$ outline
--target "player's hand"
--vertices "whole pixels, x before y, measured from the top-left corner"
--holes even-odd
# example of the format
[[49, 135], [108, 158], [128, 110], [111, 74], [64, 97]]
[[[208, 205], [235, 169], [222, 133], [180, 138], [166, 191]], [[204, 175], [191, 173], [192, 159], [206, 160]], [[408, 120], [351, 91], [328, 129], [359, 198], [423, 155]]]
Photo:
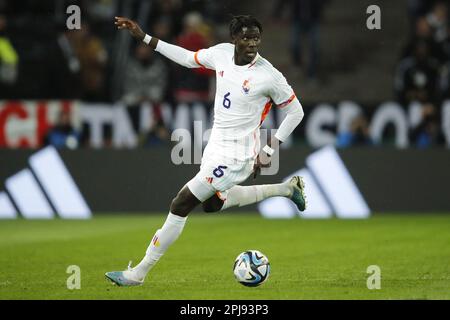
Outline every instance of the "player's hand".
[[124, 29], [128, 29], [128, 30], [132, 36], [140, 40], [144, 40], [145, 34], [140, 27], [136, 22], [130, 19], [123, 17], [115, 17], [115, 24], [118, 28], [119, 30]]
[[261, 162], [260, 155], [258, 155], [255, 161], [253, 169], [253, 179], [256, 179], [257, 175], [259, 175], [261, 171], [261, 167], [262, 168], [270, 167], [271, 163], [270, 164], [270, 160], [266, 163]]

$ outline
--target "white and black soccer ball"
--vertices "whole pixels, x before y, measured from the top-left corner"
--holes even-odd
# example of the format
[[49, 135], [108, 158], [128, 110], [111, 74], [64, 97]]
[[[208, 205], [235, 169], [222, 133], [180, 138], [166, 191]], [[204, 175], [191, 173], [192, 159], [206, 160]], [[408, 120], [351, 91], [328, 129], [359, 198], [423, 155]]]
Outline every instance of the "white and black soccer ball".
[[270, 264], [268, 258], [264, 254], [259, 251], [255, 250], [248, 250], [239, 254], [234, 263], [233, 272], [237, 281], [243, 285], [253, 287], [260, 285], [267, 280], [270, 273]]

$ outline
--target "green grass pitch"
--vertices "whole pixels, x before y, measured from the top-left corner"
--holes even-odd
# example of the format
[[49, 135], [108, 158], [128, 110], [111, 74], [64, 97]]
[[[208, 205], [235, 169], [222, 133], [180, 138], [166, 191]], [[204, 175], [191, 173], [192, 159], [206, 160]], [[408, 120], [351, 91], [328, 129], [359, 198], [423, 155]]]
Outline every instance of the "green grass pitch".
[[[295, 219], [289, 220], [265, 220], [258, 215], [221, 213], [211, 215], [195, 213], [189, 219], [182, 235], [150, 273], [143, 286], [127, 288], [114, 286], [104, 278], [104, 272], [125, 269], [129, 260], [139, 263], [153, 234], [163, 223], [166, 215], [98, 215], [90, 221], [29, 221], [21, 219], [12, 221], [0, 221], [0, 299], [256, 299], [450, 299], [450, 215], [438, 214], [405, 215], [376, 214], [368, 220], [342, 220], [338, 219], [318, 220]], [[233, 280], [232, 267], [236, 255], [248, 249], [257, 249], [266, 254], [271, 262], [271, 273], [267, 282], [256, 288], [246, 288]], [[68, 290], [66, 282], [69, 275], [66, 271], [69, 265], [78, 265], [81, 269], [81, 290]], [[367, 267], [371, 265], [378, 265], [381, 270], [381, 290], [369, 290], [366, 284], [368, 276]]]

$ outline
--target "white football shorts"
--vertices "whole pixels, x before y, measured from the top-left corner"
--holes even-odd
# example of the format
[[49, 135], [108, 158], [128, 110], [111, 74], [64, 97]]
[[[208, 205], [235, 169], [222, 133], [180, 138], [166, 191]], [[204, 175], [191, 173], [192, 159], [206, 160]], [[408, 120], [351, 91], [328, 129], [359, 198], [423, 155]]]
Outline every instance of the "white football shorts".
[[214, 153], [210, 148], [211, 152], [207, 152], [206, 148], [201, 163], [200, 170], [195, 177], [188, 182], [187, 185], [189, 189], [197, 199], [199, 199], [202, 203], [218, 192], [222, 192], [228, 190], [234, 186], [243, 182], [252, 174], [255, 159], [251, 159], [243, 161], [235, 158], [230, 158], [218, 155], [219, 153]]

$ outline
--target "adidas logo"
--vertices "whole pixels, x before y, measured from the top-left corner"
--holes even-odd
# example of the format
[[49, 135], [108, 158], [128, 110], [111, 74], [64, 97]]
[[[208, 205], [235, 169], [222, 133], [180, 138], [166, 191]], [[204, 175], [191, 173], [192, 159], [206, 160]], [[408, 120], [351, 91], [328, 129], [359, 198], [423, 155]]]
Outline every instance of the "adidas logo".
[[50, 146], [45, 148], [34, 154], [29, 159], [29, 167], [22, 170], [7, 179], [5, 183], [6, 191], [0, 192], [0, 218], [17, 218], [19, 212], [24, 218], [31, 219], [49, 219], [54, 218], [56, 214], [65, 219], [87, 219], [91, 217], [92, 213], [61, 158], [55, 148]]
[[[339, 218], [366, 218], [370, 216], [370, 210], [362, 195], [340, 157], [334, 147], [329, 146], [321, 149], [308, 156], [306, 160], [306, 168], [298, 170], [284, 180], [288, 180], [293, 176], [298, 175], [303, 177], [305, 184], [305, 191], [308, 203], [306, 210], [299, 215], [303, 218], [331, 218], [334, 214]], [[267, 218], [293, 218], [299, 214], [298, 210], [290, 200], [282, 197], [274, 197], [262, 201], [258, 206], [260, 213]]]

